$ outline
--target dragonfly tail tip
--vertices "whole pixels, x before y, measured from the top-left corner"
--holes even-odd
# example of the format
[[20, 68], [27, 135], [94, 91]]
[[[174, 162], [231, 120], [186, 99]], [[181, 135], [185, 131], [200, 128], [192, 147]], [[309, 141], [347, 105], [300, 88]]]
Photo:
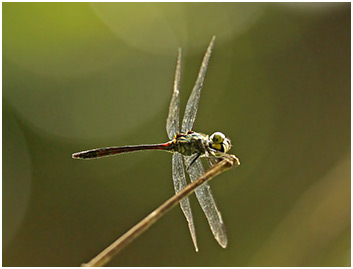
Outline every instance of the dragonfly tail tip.
[[80, 159], [80, 153], [73, 153], [72, 156], [73, 159]]

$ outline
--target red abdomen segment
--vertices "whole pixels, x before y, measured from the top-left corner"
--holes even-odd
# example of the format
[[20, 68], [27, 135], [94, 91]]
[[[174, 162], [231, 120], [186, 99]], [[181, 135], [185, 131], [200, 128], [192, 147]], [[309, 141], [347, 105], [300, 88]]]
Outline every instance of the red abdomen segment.
[[110, 156], [120, 154], [138, 151], [149, 150], [171, 150], [171, 142], [166, 142], [168, 143], [158, 144], [139, 145], [133, 146], [111, 147], [102, 148], [84, 151], [72, 154], [72, 158], [79, 159], [92, 159]]

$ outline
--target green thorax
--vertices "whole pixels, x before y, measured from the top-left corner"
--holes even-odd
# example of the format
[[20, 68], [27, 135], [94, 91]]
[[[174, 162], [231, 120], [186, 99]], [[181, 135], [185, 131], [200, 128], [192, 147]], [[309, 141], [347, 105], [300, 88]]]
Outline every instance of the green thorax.
[[177, 134], [172, 141], [172, 151], [175, 151], [188, 156], [192, 155], [196, 153], [200, 154], [204, 154], [207, 146], [209, 142], [209, 139], [207, 135], [190, 131], [190, 132], [183, 134]]

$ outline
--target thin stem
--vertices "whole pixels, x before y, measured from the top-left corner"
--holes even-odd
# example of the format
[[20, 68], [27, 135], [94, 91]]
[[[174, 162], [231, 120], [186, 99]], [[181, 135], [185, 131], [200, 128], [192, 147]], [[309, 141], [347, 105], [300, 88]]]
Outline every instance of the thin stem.
[[113, 257], [130, 243], [144, 232], [154, 223], [172, 208], [178, 204], [180, 200], [194, 192], [197, 187], [208, 181], [212, 179], [219, 174], [233, 167], [240, 165], [239, 159], [232, 155], [228, 155], [229, 158], [225, 158], [221, 161], [212, 167], [196, 180], [188, 185], [182, 190], [178, 193], [174, 195], [128, 231], [86, 264], [81, 265], [87, 267], [92, 267], [103, 266], [109, 262]]

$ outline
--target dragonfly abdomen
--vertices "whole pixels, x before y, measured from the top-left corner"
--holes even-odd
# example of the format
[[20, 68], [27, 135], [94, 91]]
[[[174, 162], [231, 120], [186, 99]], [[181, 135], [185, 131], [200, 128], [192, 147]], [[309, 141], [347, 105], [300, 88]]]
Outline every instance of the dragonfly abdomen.
[[171, 147], [171, 142], [166, 142], [168, 143], [156, 144], [139, 145], [133, 146], [111, 147], [102, 148], [84, 151], [76, 153], [73, 154], [72, 157], [78, 159], [93, 159], [120, 154], [138, 151], [149, 150], [164, 150], [168, 151], [172, 150]]

